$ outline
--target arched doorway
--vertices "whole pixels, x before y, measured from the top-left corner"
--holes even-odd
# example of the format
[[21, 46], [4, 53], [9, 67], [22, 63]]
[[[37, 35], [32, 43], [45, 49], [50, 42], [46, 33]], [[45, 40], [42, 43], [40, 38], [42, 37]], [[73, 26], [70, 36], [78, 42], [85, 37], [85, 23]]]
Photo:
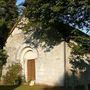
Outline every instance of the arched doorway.
[[35, 60], [36, 60], [38, 56], [37, 51], [36, 49], [31, 47], [27, 44], [25, 44], [21, 46], [18, 51], [17, 56], [17, 60], [20, 60], [20, 62], [22, 66], [22, 74], [25, 78], [26, 82], [28, 82], [34, 80], [35, 80], [36, 73], [35, 66]]

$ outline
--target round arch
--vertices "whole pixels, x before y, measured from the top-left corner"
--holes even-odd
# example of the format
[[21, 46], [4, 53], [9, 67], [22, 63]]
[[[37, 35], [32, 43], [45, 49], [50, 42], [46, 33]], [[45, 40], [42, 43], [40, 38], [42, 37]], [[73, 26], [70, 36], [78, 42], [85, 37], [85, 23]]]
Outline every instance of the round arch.
[[26, 82], [27, 80], [27, 64], [28, 60], [36, 60], [38, 57], [38, 51], [34, 48], [32, 47], [28, 44], [24, 44], [20, 46], [17, 52], [16, 60], [17, 60], [21, 63], [22, 67], [22, 76], [25, 76]]

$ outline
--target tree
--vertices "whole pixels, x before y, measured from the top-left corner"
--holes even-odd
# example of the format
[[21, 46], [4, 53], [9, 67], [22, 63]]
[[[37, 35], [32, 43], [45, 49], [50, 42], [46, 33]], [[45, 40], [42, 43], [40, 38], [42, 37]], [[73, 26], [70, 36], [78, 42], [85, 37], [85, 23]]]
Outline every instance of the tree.
[[[40, 28], [39, 27], [41, 28], [42, 26], [42, 29], [50, 29], [54, 28], [55, 30], [58, 29], [60, 29], [60, 24], [63, 23], [61, 24], [65, 23], [70, 25], [75, 28], [81, 29], [85, 28], [85, 30], [89, 31], [89, 17], [90, 19], [89, 15], [90, 17], [89, 10], [89, 4], [90, 4], [88, 0], [83, 0], [85, 1], [81, 0], [48, 0], [50, 1], [46, 0], [44, 1], [42, 0], [26, 0], [26, 3], [23, 5], [26, 6], [26, 13], [25, 11], [26, 16], [30, 19], [30, 23], [33, 23], [36, 27]], [[57, 27], [58, 25], [58, 28]]]
[[18, 13], [17, 14], [16, 0], [11, 1], [13, 0], [0, 0], [0, 48], [4, 48], [3, 47], [5, 44], [5, 42], [12, 27], [16, 20]]
[[12, 64], [9, 68], [8, 66], [8, 70], [5, 76], [3, 76], [4, 80], [4, 84], [11, 85], [20, 85], [21, 83], [21, 71], [22, 69], [20, 64], [16, 63], [14, 64]]
[[4, 46], [10, 31], [17, 18], [18, 15], [17, 10], [16, 4], [16, 0], [0, 0], [0, 78], [2, 73], [2, 69], [3, 65], [6, 63], [7, 56], [6, 52], [3, 48]]
[[[90, 38], [88, 37], [88, 35], [86, 35], [85, 34], [84, 35], [82, 33], [78, 33], [79, 31], [78, 31], [79, 29], [82, 29], [83, 30], [83, 28], [85, 28], [84, 32], [86, 30], [88, 32], [90, 31], [89, 18], [90, 18], [89, 16], [89, 9], [90, 7], [89, 7], [89, 4], [90, 4], [89, 2], [89, 0], [46, 0], [44, 1], [44, 0], [26, 0], [26, 2], [25, 2], [24, 6], [27, 8], [26, 8], [24, 13], [26, 15], [26, 17], [28, 17], [30, 22], [29, 22], [29, 25], [26, 26], [27, 31], [31, 29], [27, 29], [27, 28], [30, 28], [31, 25], [35, 31], [35, 33], [33, 35], [34, 36], [34, 39], [36, 37], [36, 39], [40, 39], [41, 41], [44, 40], [47, 43], [49, 42], [50, 39], [50, 42], [52, 42], [52, 44], [57, 44], [57, 41], [59, 41], [60, 42], [60, 40], [61, 40], [63, 39], [68, 42], [70, 39], [73, 39], [77, 41], [80, 42], [80, 40], [81, 40], [81, 42], [83, 42], [82, 44], [85, 44], [84, 41], [85, 41], [85, 39], [88, 39], [88, 41], [90, 41]], [[79, 38], [83, 38], [83, 41], [82, 41], [82, 39], [79, 40]], [[35, 36], [38, 35], [38, 37]], [[82, 46], [85, 46], [85, 45], [82, 45]], [[86, 45], [87, 47], [88, 45]], [[75, 39], [78, 39], [78, 40]], [[78, 36], [78, 38], [77, 37]], [[83, 37], [83, 36], [85, 36]], [[86, 43], [86, 44], [88, 44]], [[78, 29], [78, 30], [77, 29]], [[79, 41], [78, 40], [79, 40]], [[86, 40], [87, 41], [87, 40]], [[81, 44], [81, 43], [80, 43]]]
[[1, 78], [2, 71], [2, 67], [6, 62], [7, 57], [8, 57], [5, 50], [1, 49], [0, 50], [0, 76]]

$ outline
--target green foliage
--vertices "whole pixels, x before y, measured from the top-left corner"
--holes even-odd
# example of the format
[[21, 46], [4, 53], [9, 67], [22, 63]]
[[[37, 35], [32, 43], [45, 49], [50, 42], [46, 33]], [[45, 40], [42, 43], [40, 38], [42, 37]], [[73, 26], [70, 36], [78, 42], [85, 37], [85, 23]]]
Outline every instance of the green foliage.
[[[72, 81], [74, 82], [74, 86], [76, 84], [77, 85], [78, 80], [80, 80], [84, 79], [86, 82], [86, 77], [82, 77], [82, 76], [87, 74], [88, 76], [89, 72], [90, 62], [90, 58], [88, 57], [88, 53], [90, 56], [90, 37], [85, 37], [85, 35], [83, 36], [78, 36], [74, 38], [75, 42], [69, 44], [72, 44], [70, 45], [72, 50], [71, 53], [69, 60], [69, 62], [71, 65], [71, 69], [70, 69], [72, 73], [72, 78], [73, 76]], [[78, 74], [80, 76], [78, 79]], [[83, 83], [86, 84], [86, 83], [87, 82]], [[70, 82], [70, 79], [69, 80]], [[72, 86], [72, 83], [71, 84]]]
[[78, 45], [74, 45], [74, 47], [72, 49], [72, 54], [79, 55], [83, 55], [85, 52], [85, 50], [82, 46]]
[[78, 36], [73, 39], [75, 42], [74, 43], [72, 42], [69, 43], [69, 45], [72, 49], [72, 50], [71, 54], [78, 55], [82, 56], [88, 53], [90, 53], [90, 37], [80, 36]]
[[[80, 52], [83, 54], [88, 53], [90, 53], [90, 37], [88, 36], [89, 37], [85, 36], [77, 36], [76, 38], [75, 36], [75, 41], [79, 44], [77, 46], [73, 46], [77, 48], [77, 50], [79, 53], [76, 53], [80, 55]], [[75, 48], [74, 47], [74, 49], [75, 49]]]
[[[59, 36], [54, 38], [61, 39], [60, 38], [62, 37], [62, 39], [66, 40], [67, 38], [70, 39], [73, 37], [76, 32], [77, 31], [73, 29], [75, 28], [70, 27], [69, 25], [65, 24], [63, 20], [66, 20], [66, 22], [70, 21], [66, 19], [73, 17], [72, 18], [74, 19], [71, 19], [71, 21], [69, 23], [73, 21], [73, 23], [76, 23], [74, 20], [76, 20], [73, 18], [77, 17], [77, 14], [78, 16], [80, 12], [78, 12], [78, 9], [83, 8], [88, 6], [88, 1], [78, 0], [44, 0], [46, 1], [42, 0], [26, 0], [24, 5], [26, 8], [24, 13], [27, 18], [28, 16], [30, 23], [29, 21], [29, 25], [26, 26], [27, 31], [29, 32], [30, 29], [27, 29], [30, 28], [30, 27], [27, 28], [27, 26], [33, 26], [32, 27], [34, 31], [35, 29], [37, 33], [37, 30], [39, 30], [40, 38], [38, 39], [42, 39], [44, 40], [48, 39], [48, 35], [46, 34], [51, 34], [52, 36], [52, 32], [54, 34], [52, 37], [53, 39], [53, 37], [56, 34], [56, 36]], [[64, 18], [65, 15], [69, 15], [69, 13], [71, 17]], [[85, 17], [83, 21], [82, 20], [80, 21], [80, 19], [77, 23], [80, 22], [82, 22], [87, 19], [85, 18], [87, 17]], [[54, 33], [53, 31], [55, 30], [56, 33]], [[77, 25], [80, 26], [80, 24]]]
[[12, 27], [16, 20], [18, 14], [17, 13], [16, 0], [0, 0], [0, 75], [1, 77], [2, 69], [3, 66], [6, 62], [7, 56], [6, 52], [3, 48], [4, 46], [10, 31]]
[[[82, 55], [89, 52], [90, 50], [90, 37], [86, 37], [88, 36], [82, 33], [79, 33], [79, 30], [76, 30], [63, 22], [63, 20], [66, 20], [66, 22], [69, 22], [69, 25], [72, 21], [74, 25], [77, 24], [79, 28], [80, 27], [81, 27], [80, 23], [84, 22], [83, 25], [83, 27], [86, 19], [86, 21], [88, 20], [88, 14], [86, 12], [89, 8], [89, 1], [87, 0], [83, 1], [85, 0], [26, 0], [24, 6], [26, 7], [25, 12], [24, 11], [25, 16], [29, 18], [29, 22], [24, 29], [25, 32], [25, 29], [28, 33], [30, 30], [30, 26], [32, 26], [34, 32], [32, 36], [34, 40], [35, 39], [40, 40], [40, 41], [44, 41], [47, 45], [51, 46], [59, 44], [62, 40], [66, 40], [64, 41], [69, 42], [70, 39], [73, 39], [79, 45], [74, 45], [72, 49], [72, 53], [78, 55]], [[84, 18], [79, 20], [78, 18], [81, 16], [83, 16], [83, 13], [86, 14], [87, 16], [87, 17]], [[68, 17], [64, 18], [65, 14], [67, 17], [68, 15], [71, 17]], [[82, 13], [81, 12], [82, 10], [84, 12]], [[74, 18], [78, 17], [77, 18], [77, 19]], [[70, 21], [68, 20], [69, 18], [70, 20]]]
[[[13, 1], [12, 0], [0, 0], [0, 19], [4, 19], [5, 21], [4, 23], [6, 23], [8, 28], [11, 28], [13, 23], [15, 23], [15, 18], [17, 17], [17, 11], [16, 10], [17, 10], [17, 8], [15, 4], [16, 4], [16, 0], [13, 0]], [[11, 23], [12, 23], [12, 24]], [[11, 25], [11, 26], [10, 26]]]
[[2, 74], [2, 68], [3, 66], [6, 62], [7, 56], [8, 58], [6, 51], [2, 49], [0, 49], [0, 78]]
[[12, 27], [15, 22], [18, 15], [17, 10], [17, 8], [15, 4], [16, 4], [16, 0], [11, 1], [13, 0], [0, 0], [0, 47], [3, 48], [3, 46], [4, 46], [9, 33]]
[[18, 82], [16, 82], [17, 80], [20, 84], [21, 80], [21, 69], [22, 71], [21, 65], [16, 63], [17, 64], [14, 64], [8, 68], [8, 70], [5, 76], [3, 76], [4, 80], [4, 83], [8, 85], [14, 85], [14, 84]]
[[[83, 19], [78, 20], [74, 17], [77, 17], [79, 19], [80, 16], [83, 16], [83, 14], [77, 11], [80, 11], [81, 8], [81, 12], [83, 8], [86, 8], [87, 12], [89, 8], [88, 5], [89, 7], [89, 2], [88, 0], [82, 1], [84, 0], [44, 0], [46, 1], [42, 0], [26, 0], [25, 4], [23, 5], [27, 8], [24, 10], [26, 10], [24, 14], [29, 18], [30, 22], [34, 24], [35, 25], [34, 27], [38, 25], [38, 29], [40, 27], [42, 27], [42, 29], [46, 29], [47, 30], [50, 26], [50, 29], [55, 28], [55, 30], [58, 29], [57, 26], [57, 24], [59, 28], [60, 23], [64, 20], [66, 20], [66, 22], [70, 22], [68, 24], [72, 22], [73, 22], [72, 24], [76, 23], [79, 27], [81, 26], [80, 23], [84, 21], [83, 26], [85, 22], [84, 23], [85, 19], [87, 21], [88, 14], [86, 13], [84, 14], [87, 14], [87, 17], [86, 17], [82, 20]], [[64, 18], [65, 15], [68, 16], [66, 15], [70, 15], [70, 17]], [[86, 12], [85, 10], [82, 12]], [[69, 18], [72, 20], [67, 19]]]
[[70, 60], [70, 62], [72, 65], [72, 69], [76, 70], [78, 67], [78, 69], [84, 71], [82, 70], [86, 70], [84, 69], [87, 68], [89, 64], [86, 63], [86, 60], [88, 63], [88, 60], [86, 59], [83, 58], [85, 57], [77, 56], [76, 57], [72, 57], [74, 58]]
[[0, 50], [0, 78], [2, 73], [2, 68], [5, 63], [6, 63], [7, 55], [5, 50], [1, 49]]
[[[69, 31], [63, 33], [62, 32], [61, 27], [63, 23], [64, 22], [59, 21], [60, 16], [61, 12], [62, 14], [66, 12], [64, 12], [65, 10], [63, 9], [67, 8], [66, 6], [68, 5], [68, 1], [67, 0], [61, 1], [63, 0], [44, 0], [46, 1], [40, 0], [26, 0], [26, 2], [24, 6], [26, 6], [26, 7], [25, 15], [29, 18], [30, 24], [29, 22], [29, 26], [33, 26], [32, 27], [38, 30], [41, 30], [41, 32], [46, 32], [50, 31], [48, 32], [53, 33], [53, 31], [54, 29], [57, 33], [62, 34], [62, 39], [64, 35], [64, 33], [66, 34]], [[47, 38], [43, 36], [47, 36], [48, 37], [46, 33], [44, 33], [40, 36], [43, 37], [45, 39]], [[67, 29], [63, 27], [63, 31], [65, 29]]]
[[2, 67], [6, 62], [7, 56], [8, 58], [6, 51], [2, 49], [0, 49], [0, 66]]

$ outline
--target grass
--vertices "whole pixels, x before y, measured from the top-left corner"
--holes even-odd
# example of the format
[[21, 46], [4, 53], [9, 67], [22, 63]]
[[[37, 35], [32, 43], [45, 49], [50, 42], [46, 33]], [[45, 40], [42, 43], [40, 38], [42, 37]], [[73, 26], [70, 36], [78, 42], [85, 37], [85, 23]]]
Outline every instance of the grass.
[[[27, 85], [13, 86], [9, 86], [5, 85], [7, 86], [3, 85], [1, 87], [0, 85], [0, 90], [67, 90], [67, 89], [66, 89], [63, 87], [52, 87], [40, 85], [31, 86], [33, 87]], [[85, 90], [84, 86], [77, 86], [79, 87], [75, 87], [74, 90]], [[88, 90], [90, 90], [90, 86], [89, 84]], [[68, 89], [69, 90], [73, 90], [70, 88], [69, 88]]]
[[31, 86], [33, 87], [27, 86], [20, 86], [15, 89], [16, 90], [43, 90], [43, 88], [39, 86]]
[[37, 85], [31, 87], [27, 85], [22, 85], [20, 86], [0, 86], [0, 90], [65, 90], [60, 88], [61, 87], [51, 87], [45, 86], [41, 85], [43, 86]]

